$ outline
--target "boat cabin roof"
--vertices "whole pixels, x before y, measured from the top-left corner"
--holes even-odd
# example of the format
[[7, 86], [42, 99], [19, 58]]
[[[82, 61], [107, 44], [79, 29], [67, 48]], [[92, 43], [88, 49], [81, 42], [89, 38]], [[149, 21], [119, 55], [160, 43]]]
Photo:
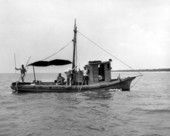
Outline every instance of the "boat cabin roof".
[[113, 60], [109, 59], [109, 61], [103, 61], [103, 62], [99, 60], [89, 61], [89, 65], [92, 65], [105, 64], [109, 63]]

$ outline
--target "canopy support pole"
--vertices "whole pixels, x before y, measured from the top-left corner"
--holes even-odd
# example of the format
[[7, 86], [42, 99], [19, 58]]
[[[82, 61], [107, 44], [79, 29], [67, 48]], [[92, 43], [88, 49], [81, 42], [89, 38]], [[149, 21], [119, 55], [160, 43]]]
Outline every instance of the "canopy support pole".
[[34, 81], [36, 81], [36, 78], [34, 66], [33, 67], [34, 78]]

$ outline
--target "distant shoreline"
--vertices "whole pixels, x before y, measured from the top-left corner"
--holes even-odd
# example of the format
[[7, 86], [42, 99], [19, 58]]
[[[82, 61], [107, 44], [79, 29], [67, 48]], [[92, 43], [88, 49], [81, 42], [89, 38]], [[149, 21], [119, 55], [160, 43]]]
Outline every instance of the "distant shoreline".
[[143, 69], [129, 70], [112, 70], [112, 72], [170, 72], [170, 68], [162, 68], [160, 69]]
[[[170, 72], [170, 68], [161, 68], [159, 69], [141, 69], [127, 70], [113, 70], [110, 72]], [[36, 74], [58, 74], [55, 72], [50, 72], [52, 73], [46, 72], [40, 72], [42, 73], [37, 72]], [[19, 72], [17, 73], [12, 73], [8, 72], [10, 73], [0, 73], [1, 74], [21, 74]], [[31, 72], [29, 72], [29, 74], [34, 74]], [[58, 73], [60, 73], [59, 71]]]

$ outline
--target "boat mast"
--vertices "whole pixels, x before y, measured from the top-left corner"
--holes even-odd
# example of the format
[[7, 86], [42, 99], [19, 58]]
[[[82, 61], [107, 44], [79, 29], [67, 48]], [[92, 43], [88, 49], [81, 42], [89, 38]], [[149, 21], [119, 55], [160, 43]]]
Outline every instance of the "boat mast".
[[77, 54], [76, 56], [77, 52], [77, 46], [76, 48], [77, 44], [77, 31], [76, 20], [75, 18], [74, 31], [73, 29], [74, 33], [74, 37], [72, 41], [73, 41], [73, 61], [72, 66], [73, 72], [75, 70], [76, 66], [76, 58]]

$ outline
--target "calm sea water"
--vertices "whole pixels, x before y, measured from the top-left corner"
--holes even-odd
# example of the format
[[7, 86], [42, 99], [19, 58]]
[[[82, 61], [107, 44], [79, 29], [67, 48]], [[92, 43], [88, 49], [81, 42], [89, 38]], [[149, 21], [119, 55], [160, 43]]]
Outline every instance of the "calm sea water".
[[[130, 92], [123, 92], [116, 90], [104, 91], [106, 90], [92, 92], [66, 93], [51, 93], [29, 94], [12, 94], [10, 87], [11, 82], [17, 79], [19, 75], [13, 74], [0, 74], [0, 136], [169, 136], [170, 134], [170, 73], [163, 72], [159, 73], [143, 73], [144, 75], [138, 83], [132, 88]], [[37, 78], [48, 80], [55, 79], [56, 75], [54, 74], [39, 74]], [[27, 80], [32, 80], [32, 75], [28, 75]]]

